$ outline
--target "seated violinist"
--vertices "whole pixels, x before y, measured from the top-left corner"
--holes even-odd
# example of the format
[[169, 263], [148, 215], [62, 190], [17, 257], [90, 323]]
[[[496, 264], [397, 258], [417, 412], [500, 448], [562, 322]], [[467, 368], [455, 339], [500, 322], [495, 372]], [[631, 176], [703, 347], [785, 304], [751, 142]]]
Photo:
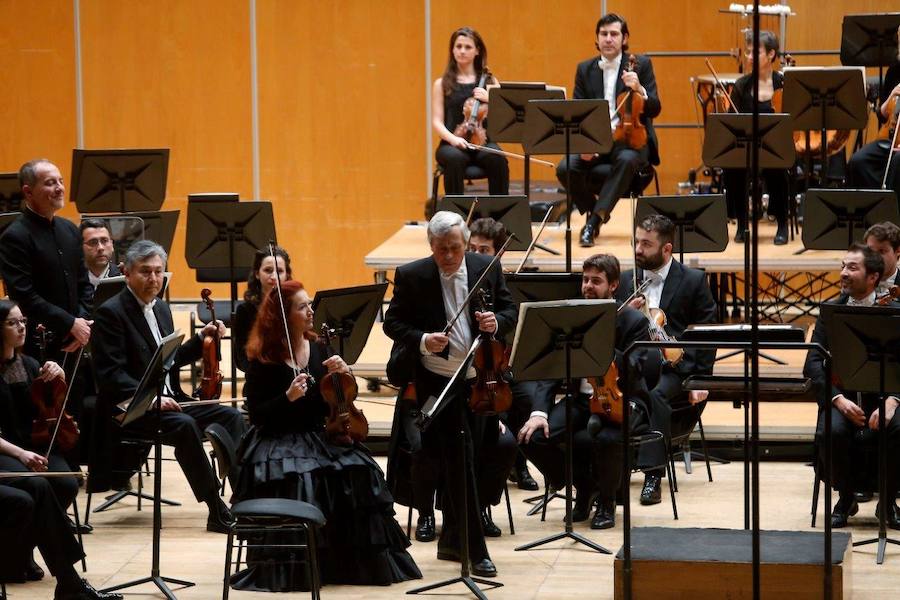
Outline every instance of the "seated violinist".
[[[173, 333], [174, 327], [171, 311], [166, 303], [157, 297], [162, 287], [167, 254], [157, 243], [141, 239], [127, 250], [124, 268], [126, 287], [96, 310], [92, 343], [93, 359], [99, 385], [98, 413], [116, 416], [122, 412], [120, 405], [132, 397], [162, 338]], [[206, 530], [225, 533], [232, 516], [218, 494], [219, 485], [203, 447], [203, 430], [210, 422], [224, 425], [236, 445], [240, 440], [245, 429], [244, 419], [238, 410], [223, 404], [183, 407], [178, 403], [189, 399], [172, 380], [166, 387], [161, 404], [160, 429], [163, 444], [174, 446], [176, 457], [198, 501], [207, 503], [209, 510]], [[202, 350], [202, 335], [224, 334], [224, 327], [219, 320], [205, 326], [198, 335], [187, 340], [175, 353], [174, 369], [200, 358]], [[157, 433], [157, 420], [155, 414], [147, 414], [123, 427], [124, 434], [152, 441]], [[93, 486], [99, 486], [98, 478], [109, 477], [110, 465], [94, 464], [91, 468]], [[97, 438], [101, 442], [111, 444], [117, 432], [109, 431]], [[110, 456], [110, 450], [94, 452], [95, 461]], [[113, 465], [125, 469], [126, 476], [137, 464]], [[114, 427], [110, 418], [107, 427]]]
[[[647, 143], [640, 147], [633, 147], [625, 142], [616, 141], [610, 151], [605, 155], [592, 154], [572, 155], [562, 160], [557, 167], [557, 178], [562, 186], [570, 185], [569, 191], [574, 204], [582, 214], [588, 213], [587, 221], [580, 234], [580, 243], [584, 248], [593, 246], [601, 226], [608, 221], [617, 201], [628, 194], [634, 176], [648, 164], [659, 165], [658, 141], [651, 121], [662, 111], [653, 69], [650, 58], [635, 56], [636, 65], [633, 71], [627, 69], [631, 55], [627, 53], [629, 41], [629, 31], [625, 18], [611, 12], [600, 18], [595, 29], [595, 45], [601, 54], [577, 65], [573, 99], [605, 99], [609, 104], [612, 129], [615, 130], [620, 121], [620, 114], [616, 113], [617, 99], [628, 90], [643, 98], [643, 113], [639, 119], [646, 129]], [[592, 177], [607, 168], [611, 168], [596, 196], [591, 187]]]
[[[595, 389], [588, 379], [581, 379], [572, 396], [572, 423], [574, 432], [573, 465], [573, 482], [577, 491], [572, 521], [585, 521], [590, 515], [590, 509], [596, 496], [597, 509], [591, 521], [591, 528], [598, 529], [612, 528], [615, 523], [615, 499], [621, 480], [623, 453], [621, 445], [620, 426], [604, 422], [590, 412], [590, 399]], [[552, 488], [561, 490], [565, 485], [565, 460], [562, 445], [566, 436], [565, 402], [553, 402], [563, 381], [540, 381], [537, 386], [531, 416], [518, 433], [518, 439], [528, 457], [544, 475]], [[582, 295], [584, 299], [612, 299], [619, 284], [620, 266], [615, 256], [597, 253], [583, 262]], [[614, 346], [619, 373], [625, 372], [622, 353], [635, 341], [649, 340], [647, 321], [636, 309], [616, 303], [621, 307], [617, 314]], [[639, 366], [644, 361], [638, 359], [639, 351], [629, 357], [631, 390], [624, 396], [631, 404], [631, 428], [634, 433], [641, 433], [648, 428], [650, 407]], [[601, 383], [604, 374], [597, 374]]]
[[[309, 296], [299, 281], [292, 280], [271, 291], [262, 301], [246, 348], [250, 364], [246, 376], [247, 409], [253, 426], [244, 445], [241, 474], [233, 500], [274, 497], [300, 500], [315, 504], [327, 518], [317, 545], [322, 582], [326, 584], [385, 585], [422, 577], [406, 548], [410, 544], [394, 518], [393, 501], [380, 468], [362, 442], [334, 438], [326, 434], [325, 428], [329, 407], [323, 396], [323, 380], [335, 373], [350, 374], [349, 367], [339, 355], [330, 355], [324, 344], [317, 342], [313, 329], [314, 318]], [[251, 548], [249, 561], [255, 564], [235, 575], [231, 583], [234, 588], [289, 592], [308, 588], [305, 563], [267, 561]], [[297, 543], [284, 536], [280, 543]], [[282, 321], [282, 308], [287, 316], [287, 322]]]

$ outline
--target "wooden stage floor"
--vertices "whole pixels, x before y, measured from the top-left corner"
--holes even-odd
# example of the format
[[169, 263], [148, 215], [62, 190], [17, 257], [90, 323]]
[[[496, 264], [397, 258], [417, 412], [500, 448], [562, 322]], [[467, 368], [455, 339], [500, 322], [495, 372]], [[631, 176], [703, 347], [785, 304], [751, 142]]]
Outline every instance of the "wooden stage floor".
[[[487, 592], [488, 598], [518, 600], [537, 598], [548, 600], [584, 598], [594, 600], [613, 598], [613, 558], [562, 541], [528, 552], [514, 552], [513, 547], [562, 530], [563, 502], [554, 500], [547, 512], [547, 522], [541, 523], [538, 516], [526, 517], [525, 492], [510, 488], [517, 535], [509, 535], [503, 507], [495, 509], [495, 519], [504, 532], [502, 537], [489, 540], [489, 548], [504, 587]], [[195, 581], [196, 587], [175, 591], [178, 598], [205, 600], [221, 597], [224, 562], [225, 535], [205, 532], [206, 506], [196, 503], [180, 470], [171, 461], [164, 464], [163, 496], [183, 502], [181, 507], [163, 508], [162, 575]], [[677, 498], [680, 519], [674, 522], [664, 482], [663, 503], [649, 507], [633, 505], [634, 526], [714, 527], [741, 528], [743, 521], [742, 488], [742, 464], [713, 465], [714, 483], [707, 482], [703, 468], [687, 476], [678, 462], [679, 491]], [[152, 510], [136, 511], [134, 500], [126, 500], [107, 512], [91, 516], [95, 532], [85, 537], [89, 580], [97, 587], [110, 586], [150, 574]], [[801, 463], [762, 463], [761, 468], [761, 521], [765, 529], [808, 531], [812, 469]], [[326, 586], [322, 597], [332, 599], [398, 599], [410, 588], [458, 575], [458, 565], [435, 559], [436, 543], [413, 543], [410, 550], [425, 576], [422, 580], [386, 587]], [[889, 546], [885, 564], [876, 567], [872, 544], [854, 551], [851, 575], [854, 600], [881, 600], [894, 597], [900, 582], [900, 548]], [[617, 528], [600, 532], [589, 529], [587, 523], [575, 524], [576, 531], [616, 552], [622, 543], [621, 510], [619, 506]], [[54, 580], [48, 577], [42, 582], [7, 586], [11, 599], [44, 599], [52, 597]], [[858, 515], [851, 519], [853, 539], [870, 538], [877, 530], [873, 502], [862, 504]], [[445, 590], [449, 598], [471, 598], [461, 586]], [[162, 597], [144, 586], [125, 597]], [[261, 593], [232, 592], [231, 598], [265, 598]], [[631, 486], [632, 500], [640, 493], [641, 478], [636, 476]], [[399, 522], [405, 526], [406, 507], [397, 506]], [[298, 593], [287, 597], [309, 597]], [[821, 531], [821, 505], [818, 531]]]

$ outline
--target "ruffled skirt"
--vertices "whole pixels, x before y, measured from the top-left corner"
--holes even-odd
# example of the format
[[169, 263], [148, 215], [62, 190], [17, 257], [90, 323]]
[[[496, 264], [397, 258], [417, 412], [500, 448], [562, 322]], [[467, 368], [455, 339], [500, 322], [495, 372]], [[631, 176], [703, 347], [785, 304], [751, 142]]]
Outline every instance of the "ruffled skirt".
[[[420, 571], [406, 549], [410, 543], [394, 518], [393, 501], [380, 468], [363, 446], [336, 446], [326, 443], [316, 432], [267, 435], [254, 428], [245, 438], [242, 450], [241, 472], [233, 501], [268, 497], [289, 498], [309, 502], [321, 509], [328, 523], [317, 532], [318, 560], [322, 584], [384, 585], [422, 577]], [[234, 589], [266, 591], [295, 591], [309, 589], [305, 563], [288, 549], [251, 549], [247, 557], [250, 566], [232, 576], [231, 584]], [[304, 543], [296, 534], [267, 535], [265, 543], [290, 544]], [[264, 541], [250, 539], [250, 545]]]

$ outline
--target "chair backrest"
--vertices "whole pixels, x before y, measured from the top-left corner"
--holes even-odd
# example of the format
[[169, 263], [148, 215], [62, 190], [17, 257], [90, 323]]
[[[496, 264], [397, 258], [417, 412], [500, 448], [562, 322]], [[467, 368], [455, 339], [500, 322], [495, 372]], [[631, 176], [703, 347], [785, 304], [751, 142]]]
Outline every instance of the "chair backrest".
[[236, 449], [231, 438], [224, 427], [221, 424], [213, 423], [206, 427], [204, 433], [212, 445], [218, 468], [217, 470], [223, 482], [237, 463]]

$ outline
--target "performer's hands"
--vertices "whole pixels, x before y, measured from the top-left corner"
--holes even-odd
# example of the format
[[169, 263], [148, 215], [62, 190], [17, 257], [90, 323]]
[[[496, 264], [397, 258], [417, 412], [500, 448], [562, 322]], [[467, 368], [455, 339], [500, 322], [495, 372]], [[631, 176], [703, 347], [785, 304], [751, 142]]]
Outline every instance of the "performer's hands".
[[636, 92], [640, 92], [642, 86], [639, 80], [637, 73], [630, 71], [625, 71], [622, 75], [622, 80], [625, 85], [632, 90]]
[[201, 337], [217, 335], [220, 338], [224, 336], [226, 331], [223, 321], [217, 320], [213, 322], [212, 321], [204, 326], [200, 333]]
[[426, 335], [425, 340], [425, 347], [428, 352], [435, 354], [442, 352], [449, 342], [449, 338], [446, 334], [440, 333], [431, 333]]
[[65, 373], [61, 366], [52, 361], [47, 361], [41, 368], [39, 372], [38, 379], [47, 382], [51, 381], [57, 377], [65, 379]]
[[480, 102], [488, 103], [489, 99], [488, 91], [485, 88], [477, 87], [473, 91], [473, 97]]
[[476, 311], [475, 316], [479, 326], [479, 330], [488, 333], [496, 333], [498, 326], [496, 317], [494, 313], [489, 311], [483, 312]]
[[[887, 397], [885, 404], [885, 423], [889, 424], [894, 415], [900, 401], [894, 397]], [[868, 425], [871, 430], [878, 430], [879, 426], [879, 409], [876, 409], [869, 417]]]
[[163, 397], [161, 404], [161, 410], [164, 412], [183, 412], [181, 407], [176, 400], [167, 397]]
[[452, 136], [448, 143], [456, 148], [464, 150], [469, 149], [469, 142], [463, 138], [455, 135]]
[[540, 415], [534, 415], [529, 418], [520, 430], [517, 437], [518, 443], [529, 443], [535, 431], [542, 428], [545, 438], [549, 438], [549, 426], [547, 418]]
[[584, 161], [591, 161], [595, 158], [599, 156], [598, 154], [594, 153], [582, 153], [584, 154], [580, 154], [580, 158]]
[[341, 357], [337, 355], [333, 355], [322, 363], [327, 370], [329, 374], [334, 373], [350, 373], [350, 368]]
[[305, 396], [308, 388], [308, 384], [307, 381], [310, 376], [306, 373], [300, 373], [294, 379], [286, 392], [287, 397], [290, 402], [294, 402], [299, 399]]
[[501, 436], [505, 434], [506, 432], [506, 427], [504, 423], [500, 420], [498, 418], [498, 424], [499, 432]]
[[866, 420], [864, 412], [861, 407], [860, 407], [842, 395], [838, 395], [833, 401], [834, 407], [846, 418], [853, 424], [858, 427], [862, 427], [866, 425]]
[[709, 395], [709, 390], [690, 390], [688, 398], [690, 405], [695, 405], [700, 403], [706, 400]]
[[42, 472], [47, 471], [47, 461], [43, 456], [27, 450], [22, 449], [20, 454], [17, 458], [25, 467], [34, 472]]
[[80, 318], [76, 318], [70, 331], [70, 334], [73, 339], [61, 349], [65, 352], [70, 352], [75, 350], [80, 347], [87, 345], [90, 339], [90, 329], [93, 322], [79, 317]]

